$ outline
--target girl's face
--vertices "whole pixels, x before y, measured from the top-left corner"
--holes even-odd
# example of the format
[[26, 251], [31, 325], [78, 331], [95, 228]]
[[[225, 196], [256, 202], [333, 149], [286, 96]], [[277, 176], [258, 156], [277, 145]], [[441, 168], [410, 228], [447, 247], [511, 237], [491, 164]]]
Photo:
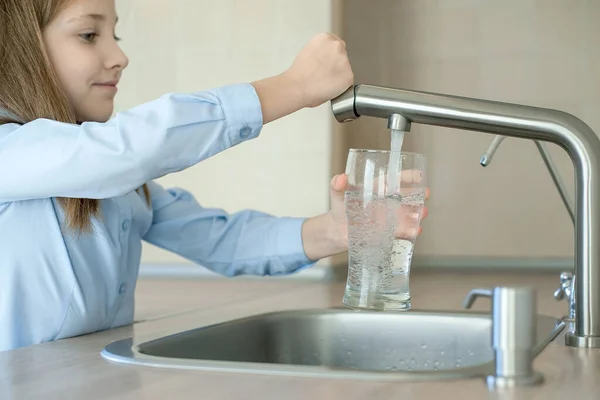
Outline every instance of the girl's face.
[[112, 114], [114, 106], [114, 98], [117, 92], [117, 86], [123, 70], [127, 67], [129, 61], [118, 45], [115, 30], [117, 19], [114, 0], [72, 0], [44, 30], [43, 37], [53, 66], [70, 103], [74, 107], [78, 121], [92, 121], [103, 122], [109, 119]]

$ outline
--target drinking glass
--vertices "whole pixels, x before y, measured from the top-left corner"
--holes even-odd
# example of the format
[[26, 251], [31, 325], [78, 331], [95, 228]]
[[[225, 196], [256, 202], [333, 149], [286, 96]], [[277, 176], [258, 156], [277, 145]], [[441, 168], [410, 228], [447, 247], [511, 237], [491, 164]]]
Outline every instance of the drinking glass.
[[347, 282], [342, 303], [349, 307], [359, 309], [392, 310], [408, 310], [411, 306], [409, 283], [410, 268], [413, 251], [418, 232], [425, 200], [426, 184], [426, 156], [422, 154], [384, 150], [351, 149], [347, 159], [346, 172], [348, 179], [348, 186], [345, 195], [346, 214], [348, 227], [348, 255], [349, 261]]

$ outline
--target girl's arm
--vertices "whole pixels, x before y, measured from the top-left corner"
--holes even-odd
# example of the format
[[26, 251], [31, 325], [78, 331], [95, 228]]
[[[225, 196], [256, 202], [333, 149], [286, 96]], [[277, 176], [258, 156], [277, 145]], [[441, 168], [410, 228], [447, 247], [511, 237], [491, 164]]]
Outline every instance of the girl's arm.
[[180, 171], [235, 145], [258, 136], [262, 127], [261, 106], [253, 86], [249, 84], [239, 84], [191, 94], [169, 94], [155, 100], [118, 114], [106, 123], [87, 122], [80, 125], [70, 124], [44, 119], [39, 119], [23, 125], [7, 124], [0, 126], [0, 203], [21, 200], [54, 197], [107, 198], [129, 193], [149, 181], [172, 172]]
[[153, 213], [153, 223], [142, 239], [148, 242], [179, 255], [224, 276], [249, 275], [283, 275], [295, 272], [313, 265], [315, 261], [309, 259], [303, 246], [302, 226], [305, 222], [305, 218], [278, 217], [252, 210], [246, 210], [230, 214], [220, 208], [206, 208], [200, 205], [190, 193], [181, 189], [165, 189], [155, 182], [150, 182], [148, 186], [151, 194]]
[[343, 42], [331, 34], [322, 34], [315, 37], [299, 54], [290, 68], [280, 75], [250, 84], [239, 84], [191, 94], [170, 94], [116, 115], [106, 123], [87, 122], [80, 125], [68, 124], [45, 119], [38, 119], [23, 125], [7, 124], [0, 126], [0, 203], [22, 200], [53, 197], [108, 198], [129, 193], [147, 182], [173, 172], [180, 171], [237, 144], [258, 137], [263, 125], [303, 108], [321, 104], [346, 90], [352, 83], [353, 78]]
[[294, 112], [304, 107], [315, 107], [339, 95], [353, 84], [354, 76], [347, 56], [345, 43], [335, 35], [328, 33], [324, 33], [316, 36], [299, 52], [290, 68], [283, 74], [253, 83], [261, 102], [263, 118], [265, 124]]

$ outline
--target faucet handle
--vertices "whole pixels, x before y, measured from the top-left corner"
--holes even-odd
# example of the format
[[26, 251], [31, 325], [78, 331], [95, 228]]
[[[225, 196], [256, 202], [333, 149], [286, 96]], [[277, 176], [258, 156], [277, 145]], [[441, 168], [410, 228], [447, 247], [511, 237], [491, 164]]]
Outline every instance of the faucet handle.
[[493, 289], [484, 289], [478, 288], [480, 289], [474, 289], [469, 292], [465, 298], [463, 302], [463, 307], [467, 309], [470, 309], [478, 297], [483, 297], [492, 298], [493, 293]]
[[560, 275], [560, 286], [554, 293], [554, 298], [559, 301], [564, 299], [565, 297], [570, 296], [572, 287], [573, 279], [573, 273], [569, 272], [562, 272]]
[[569, 308], [567, 309], [569, 310], [568, 314], [562, 317], [563, 320], [572, 322], [575, 321], [576, 313], [576, 298], [575, 294], [576, 290], [575, 286], [576, 276], [571, 272], [562, 272], [560, 275], [560, 286], [554, 293], [554, 298], [558, 301], [565, 299], [567, 300]]
[[573, 278], [573, 273], [571, 272], [562, 272], [560, 275], [560, 283], [565, 285], [568, 286], [569, 286]]

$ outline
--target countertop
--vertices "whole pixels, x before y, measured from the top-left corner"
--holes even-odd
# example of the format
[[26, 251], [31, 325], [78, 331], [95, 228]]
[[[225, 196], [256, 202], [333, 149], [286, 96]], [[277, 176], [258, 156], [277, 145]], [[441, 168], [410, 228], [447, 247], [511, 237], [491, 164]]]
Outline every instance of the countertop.
[[[0, 353], [0, 399], [189, 399], [395, 399], [557, 399], [566, 398], [583, 400], [600, 398], [600, 350], [566, 348], [562, 332], [536, 359], [533, 368], [544, 374], [545, 382], [542, 386], [489, 392], [482, 379], [430, 382], [388, 382], [286, 377], [155, 368], [111, 363], [100, 356], [101, 349], [112, 341], [140, 335], [168, 334], [230, 319], [271, 311], [305, 308], [336, 307], [341, 305], [343, 283], [318, 283], [270, 278], [247, 280], [234, 278], [227, 280], [140, 280], [136, 293], [136, 322], [130, 326]], [[477, 272], [414, 271], [411, 277], [411, 292], [414, 309], [461, 310], [462, 299], [471, 288], [504, 285], [532, 285], [537, 289], [539, 314], [561, 317], [567, 310], [566, 302], [556, 302], [552, 296], [558, 284], [558, 272], [513, 272], [503, 273]], [[473, 307], [473, 311], [489, 310], [489, 301], [480, 301]]]

